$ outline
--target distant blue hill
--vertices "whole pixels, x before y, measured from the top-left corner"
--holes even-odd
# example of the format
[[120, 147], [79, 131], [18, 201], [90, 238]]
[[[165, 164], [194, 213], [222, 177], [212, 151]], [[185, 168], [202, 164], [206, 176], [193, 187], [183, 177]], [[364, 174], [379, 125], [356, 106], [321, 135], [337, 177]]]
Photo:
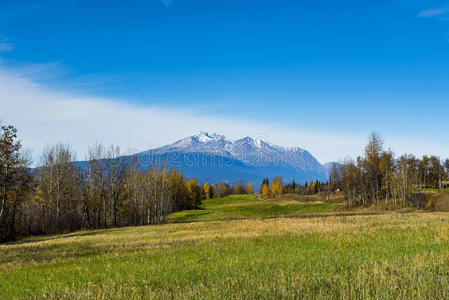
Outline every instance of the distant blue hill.
[[333, 167], [334, 164], [337, 168], [339, 168], [343, 165], [341, 163], [335, 162], [327, 162], [329, 163], [325, 163], [323, 166], [327, 173], [331, 173], [330, 172]]

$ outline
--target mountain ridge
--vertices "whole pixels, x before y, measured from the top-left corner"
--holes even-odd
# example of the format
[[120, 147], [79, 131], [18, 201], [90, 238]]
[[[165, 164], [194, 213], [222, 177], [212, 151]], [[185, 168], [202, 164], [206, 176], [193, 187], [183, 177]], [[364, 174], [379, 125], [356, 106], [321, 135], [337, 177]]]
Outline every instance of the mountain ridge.
[[215, 183], [221, 181], [230, 183], [247, 182], [259, 183], [266, 177], [282, 176], [285, 181], [294, 180], [301, 183], [318, 179], [323, 181], [327, 179], [328, 170], [308, 151], [299, 147], [287, 147], [275, 145], [261, 138], [254, 139], [248, 136], [237, 140], [227, 140], [225, 136], [213, 133], [202, 132], [179, 140], [171, 144], [152, 149], [136, 154], [139, 158], [139, 169], [144, 170], [155, 164], [164, 164], [171, 168], [181, 169], [185, 176], [197, 178], [199, 182], [206, 182]]

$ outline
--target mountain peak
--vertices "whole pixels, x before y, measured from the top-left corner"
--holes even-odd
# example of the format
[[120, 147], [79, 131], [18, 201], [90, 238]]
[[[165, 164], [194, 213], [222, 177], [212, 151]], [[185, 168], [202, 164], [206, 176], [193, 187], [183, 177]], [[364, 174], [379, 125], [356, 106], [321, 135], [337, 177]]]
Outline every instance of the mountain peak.
[[193, 137], [197, 138], [200, 142], [207, 143], [207, 142], [224, 140], [225, 138], [225, 136], [214, 133], [211, 134], [207, 132], [201, 132], [199, 133], [194, 135]]
[[254, 141], [257, 147], [260, 148], [265, 144], [269, 144], [268, 143], [265, 139], [261, 137], [257, 137]]
[[244, 143], [255, 144], [255, 140], [252, 138], [248, 136], [243, 138], [233, 141], [235, 142], [232, 143], [236, 144], [236, 143], [240, 144]]
[[236, 182], [243, 179], [255, 182], [261, 182], [263, 178], [274, 176], [282, 176], [289, 179], [295, 179], [298, 183], [317, 179], [326, 180], [328, 171], [308, 152], [298, 147], [285, 147], [272, 144], [262, 137], [253, 138], [248, 136], [235, 140], [228, 140], [222, 135], [206, 132], [201, 132], [196, 134], [177, 141], [177, 142], [151, 150], [153, 160], [167, 161], [175, 167], [180, 169], [188, 176], [196, 177], [202, 181], [215, 183], [219, 181]]

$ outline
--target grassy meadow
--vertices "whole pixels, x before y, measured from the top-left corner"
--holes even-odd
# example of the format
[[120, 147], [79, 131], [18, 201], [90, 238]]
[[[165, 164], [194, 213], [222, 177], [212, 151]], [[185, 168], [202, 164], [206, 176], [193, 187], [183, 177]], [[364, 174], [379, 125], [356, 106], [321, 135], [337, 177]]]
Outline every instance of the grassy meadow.
[[258, 199], [258, 195], [233, 195], [218, 199], [203, 200], [203, 209], [199, 210], [191, 210], [178, 212], [169, 216], [168, 222], [185, 222], [200, 221], [223, 220], [250, 218], [257, 218], [317, 214], [329, 213], [334, 212], [337, 208], [345, 206], [343, 203], [328, 203], [315, 201], [301, 202], [290, 199]]
[[339, 210], [341, 204], [316, 202], [296, 203], [292, 200], [259, 200], [254, 196], [232, 196], [226, 198], [205, 201], [204, 210], [178, 213], [171, 215], [168, 224], [79, 232], [69, 234], [30, 238], [12, 244], [0, 245], [0, 299], [19, 298], [142, 298], [149, 299], [172, 298], [203, 298], [208, 299], [227, 298], [270, 299], [289, 298], [449, 298], [449, 214], [441, 212], [386, 212], [376, 215], [347, 215]]

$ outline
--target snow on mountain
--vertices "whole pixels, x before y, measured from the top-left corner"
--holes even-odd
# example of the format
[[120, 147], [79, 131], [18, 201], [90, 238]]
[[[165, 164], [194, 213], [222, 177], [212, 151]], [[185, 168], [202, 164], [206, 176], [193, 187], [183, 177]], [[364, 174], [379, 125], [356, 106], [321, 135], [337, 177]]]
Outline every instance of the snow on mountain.
[[317, 160], [308, 152], [306, 150], [296, 147], [286, 147], [278, 146], [262, 140], [256, 142], [250, 136], [242, 139], [235, 141], [232, 148], [231, 155], [236, 158], [253, 166], [289, 165], [299, 168], [302, 170], [312, 170], [318, 172], [323, 172], [324, 170]]
[[179, 140], [172, 144], [151, 150], [158, 154], [162, 154], [175, 151], [179, 152], [194, 153], [208, 153], [218, 155], [224, 155], [229, 156], [229, 153], [226, 149], [233, 143], [224, 139], [226, 138], [220, 135], [201, 132], [201, 133]]
[[286, 182], [295, 179], [298, 183], [318, 179], [323, 180], [327, 179], [327, 170], [307, 151], [298, 147], [283, 147], [272, 144], [262, 139], [255, 140], [251, 137], [247, 137], [233, 141], [227, 139], [221, 135], [202, 132], [201, 133], [176, 141], [175, 143], [140, 153], [148, 157], [144, 160], [148, 164], [157, 160], [175, 168], [181, 169], [186, 176], [196, 177], [200, 181], [208, 181], [212, 183], [222, 181], [233, 183], [244, 181], [260, 182], [265, 177], [283, 176]]

